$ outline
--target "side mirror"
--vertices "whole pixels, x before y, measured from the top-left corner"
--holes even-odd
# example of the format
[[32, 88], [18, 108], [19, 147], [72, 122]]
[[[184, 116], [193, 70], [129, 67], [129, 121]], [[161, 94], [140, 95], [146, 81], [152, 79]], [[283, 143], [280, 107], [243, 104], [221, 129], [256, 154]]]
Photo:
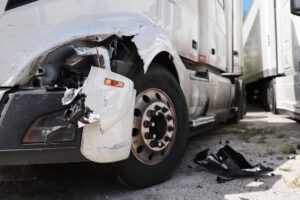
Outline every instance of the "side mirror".
[[291, 0], [291, 13], [295, 15], [300, 16], [300, 0]]

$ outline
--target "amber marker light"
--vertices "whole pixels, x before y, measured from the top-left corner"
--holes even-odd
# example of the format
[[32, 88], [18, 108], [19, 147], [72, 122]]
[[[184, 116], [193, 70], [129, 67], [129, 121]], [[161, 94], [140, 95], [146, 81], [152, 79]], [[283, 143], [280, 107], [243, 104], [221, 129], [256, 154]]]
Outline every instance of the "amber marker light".
[[199, 62], [202, 63], [206, 63], [206, 56], [204, 55], [200, 55], [199, 58]]
[[115, 80], [107, 78], [106, 78], [104, 82], [105, 85], [110, 86], [116, 87], [123, 88], [125, 84], [122, 82]]

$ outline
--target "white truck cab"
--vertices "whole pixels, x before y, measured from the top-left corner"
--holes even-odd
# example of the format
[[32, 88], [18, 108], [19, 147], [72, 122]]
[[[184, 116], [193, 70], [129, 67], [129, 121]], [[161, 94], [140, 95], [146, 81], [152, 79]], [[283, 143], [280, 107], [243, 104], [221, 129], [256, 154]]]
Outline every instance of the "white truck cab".
[[243, 84], [238, 78], [242, 73], [243, 57], [241, 36], [242, 32], [242, 0], [75, 0], [9, 0], [0, 2], [0, 28], [1, 32], [0, 45], [0, 165], [32, 164], [89, 161], [103, 164], [121, 182], [133, 187], [140, 188], [159, 183], [167, 179], [180, 161], [183, 155], [187, 138], [193, 132], [198, 133], [228, 120], [237, 122], [245, 115]]

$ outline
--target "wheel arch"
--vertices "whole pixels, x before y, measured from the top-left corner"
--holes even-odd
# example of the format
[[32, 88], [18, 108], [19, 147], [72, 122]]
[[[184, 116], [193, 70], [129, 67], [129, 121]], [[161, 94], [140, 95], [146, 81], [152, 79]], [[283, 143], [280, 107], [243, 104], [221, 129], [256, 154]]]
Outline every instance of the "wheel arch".
[[170, 72], [174, 77], [177, 81], [179, 84], [180, 82], [180, 81], [178, 73], [176, 66], [173, 61], [173, 57], [170, 53], [166, 51], [161, 51], [163, 52], [158, 53], [153, 59], [151, 63], [156, 63], [160, 65]]

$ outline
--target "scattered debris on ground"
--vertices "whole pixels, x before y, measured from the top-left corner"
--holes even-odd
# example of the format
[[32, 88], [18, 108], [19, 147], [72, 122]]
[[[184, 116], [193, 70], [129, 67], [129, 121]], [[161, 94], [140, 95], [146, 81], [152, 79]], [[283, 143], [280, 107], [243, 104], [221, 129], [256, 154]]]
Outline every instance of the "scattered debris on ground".
[[[241, 177], [258, 176], [272, 171], [274, 170], [261, 164], [252, 165], [245, 159], [243, 155], [237, 152], [228, 145], [220, 149], [216, 155], [212, 154], [209, 155], [209, 148], [197, 154], [194, 160], [195, 163], [209, 171], [213, 172], [226, 177]], [[217, 182], [225, 182], [229, 181], [229, 180], [218, 177]]]

